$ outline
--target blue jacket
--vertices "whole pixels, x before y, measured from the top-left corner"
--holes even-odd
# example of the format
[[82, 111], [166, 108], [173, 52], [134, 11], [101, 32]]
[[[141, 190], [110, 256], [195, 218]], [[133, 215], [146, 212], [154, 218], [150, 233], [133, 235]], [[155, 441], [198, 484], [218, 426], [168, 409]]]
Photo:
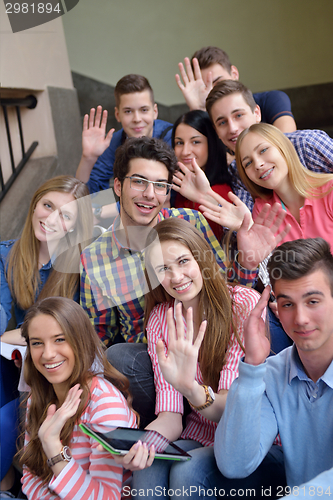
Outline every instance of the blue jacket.
[[[122, 144], [123, 138], [123, 129], [122, 129], [114, 133], [110, 144], [103, 154], [99, 157], [91, 172], [89, 180], [87, 183], [90, 193], [95, 193], [104, 190], [109, 189], [109, 184], [110, 180], [113, 176], [113, 167], [117, 148]], [[171, 147], [172, 124], [158, 119], [154, 121], [153, 132], [153, 137], [158, 138], [162, 137], [165, 142]], [[163, 136], [163, 133], [166, 129], [170, 129]]]
[[[13, 300], [7, 280], [8, 258], [11, 250], [16, 240], [9, 240], [0, 243], [0, 337], [6, 329], [11, 316], [12, 304]], [[40, 274], [40, 284], [35, 298], [37, 298], [48, 278], [52, 269], [52, 265], [51, 260], [41, 268], [39, 272]], [[19, 328], [23, 323], [26, 312], [26, 310], [22, 310], [14, 301], [14, 311], [16, 322], [16, 327]], [[77, 302], [79, 302], [79, 289], [73, 299]]]

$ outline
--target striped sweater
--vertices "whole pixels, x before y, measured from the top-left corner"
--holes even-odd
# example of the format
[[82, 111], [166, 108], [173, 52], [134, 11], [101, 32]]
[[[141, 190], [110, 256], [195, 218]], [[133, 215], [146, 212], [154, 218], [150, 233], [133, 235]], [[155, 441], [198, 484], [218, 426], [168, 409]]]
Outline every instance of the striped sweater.
[[[56, 478], [54, 475], [48, 485], [42, 482], [39, 477], [32, 474], [25, 467], [22, 480], [23, 491], [29, 500], [53, 500], [57, 499], [76, 500], [109, 500], [120, 499], [123, 480], [123, 467], [116, 464], [109, 452], [101, 452], [97, 450], [98, 442], [83, 433], [76, 423], [70, 443], [72, 459]], [[136, 427], [136, 417], [128, 407], [124, 396], [110, 382], [99, 376], [95, 376], [92, 381], [90, 402], [81, 417], [80, 422], [90, 424], [96, 432], [105, 432], [113, 427]], [[27, 432], [25, 438], [26, 443], [30, 440]]]
[[[159, 366], [156, 350], [156, 343], [161, 339], [165, 346], [165, 352], [167, 352], [168, 339], [167, 322], [167, 312], [170, 306], [174, 306], [174, 302], [170, 303], [162, 303], [155, 306], [150, 315], [147, 328], [148, 351], [151, 358], [154, 374], [154, 378], [156, 393], [156, 403], [155, 412], [157, 415], [161, 412], [173, 412], [182, 414], [184, 410], [183, 403], [183, 396], [165, 381]], [[245, 320], [258, 301], [260, 296], [255, 290], [239, 286], [233, 287], [228, 285], [228, 289], [234, 304], [234, 322], [237, 326], [238, 334], [243, 343], [243, 325]], [[216, 423], [207, 419], [199, 411], [194, 410], [187, 416], [186, 426], [181, 435], [182, 439], [192, 439], [199, 442], [204, 446], [213, 446], [214, 440], [214, 436], [217, 425]], [[218, 391], [223, 390], [228, 390], [233, 381], [238, 375], [238, 367], [240, 359], [244, 353], [233, 333], [228, 346], [226, 361], [220, 373], [220, 377]], [[197, 368], [196, 379], [199, 384], [203, 383], [202, 373], [198, 362]]]

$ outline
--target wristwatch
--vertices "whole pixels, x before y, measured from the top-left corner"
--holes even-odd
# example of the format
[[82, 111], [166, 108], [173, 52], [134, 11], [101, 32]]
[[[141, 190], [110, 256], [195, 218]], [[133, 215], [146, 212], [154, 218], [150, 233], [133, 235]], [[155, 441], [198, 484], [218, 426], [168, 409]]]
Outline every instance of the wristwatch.
[[103, 207], [102, 205], [96, 205], [93, 207], [94, 209], [93, 215], [96, 217], [97, 220], [101, 220], [101, 214]]
[[60, 453], [57, 455], [47, 460], [47, 464], [50, 468], [51, 467], [60, 462], [63, 461], [69, 462], [70, 461], [72, 457], [70, 449], [68, 446], [63, 446]]
[[204, 385], [201, 386], [204, 388], [206, 395], [206, 401], [203, 405], [199, 406], [196, 406], [194, 405], [189, 401], [190, 406], [194, 409], [200, 411], [207, 408], [212, 405], [215, 400], [215, 394], [213, 390], [210, 386]]

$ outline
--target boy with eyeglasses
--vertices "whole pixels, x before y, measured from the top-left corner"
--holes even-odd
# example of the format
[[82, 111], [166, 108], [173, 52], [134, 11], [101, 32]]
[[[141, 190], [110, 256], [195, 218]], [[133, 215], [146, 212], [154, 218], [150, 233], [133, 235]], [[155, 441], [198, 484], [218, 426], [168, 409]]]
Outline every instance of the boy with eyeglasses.
[[[145, 366], [145, 358], [149, 367], [142, 366], [141, 373], [147, 374], [147, 384], [154, 389], [151, 365], [146, 349], [143, 327], [146, 286], [144, 275], [144, 251], [146, 238], [150, 230], [160, 221], [169, 217], [180, 217], [195, 225], [209, 243], [222, 270], [226, 272], [224, 253], [202, 214], [194, 210], [181, 208], [177, 209], [162, 208], [171, 185], [173, 174], [178, 169], [176, 155], [161, 139], [143, 138], [129, 138], [117, 151], [114, 167], [114, 189], [120, 200], [120, 212], [110, 229], [101, 236], [84, 251], [81, 257], [81, 304], [86, 311], [101, 340], [116, 355], [109, 359], [115, 367], [127, 376], [131, 376], [119, 364], [128, 363], [137, 356]], [[257, 273], [257, 265], [276, 245], [282, 235], [275, 236], [284, 217], [284, 211], [274, 209], [267, 213], [249, 229], [248, 220], [238, 232], [239, 257], [231, 271], [239, 282], [251, 285]], [[144, 393], [141, 398], [145, 413], [150, 408]], [[137, 388], [145, 393], [145, 381], [137, 380]], [[126, 345], [120, 344], [121, 352], [113, 351], [113, 344], [126, 341]], [[151, 402], [153, 416], [155, 399], [154, 395]], [[136, 390], [131, 382], [132, 394]], [[125, 355], [123, 347], [127, 347]]]

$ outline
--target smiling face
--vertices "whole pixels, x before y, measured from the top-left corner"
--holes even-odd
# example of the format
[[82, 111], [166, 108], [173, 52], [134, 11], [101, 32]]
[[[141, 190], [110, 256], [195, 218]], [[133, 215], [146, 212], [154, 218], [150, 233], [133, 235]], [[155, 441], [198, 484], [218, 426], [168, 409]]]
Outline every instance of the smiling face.
[[161, 243], [153, 248], [150, 255], [152, 268], [153, 268], [158, 280], [169, 295], [174, 298], [182, 302], [185, 309], [189, 307], [198, 308], [199, 296], [203, 286], [203, 281], [201, 272], [198, 264], [188, 247], [175, 240], [168, 240]]
[[118, 122], [120, 122], [124, 130], [128, 137], [144, 137], [142, 136], [152, 137], [154, 120], [156, 119], [158, 114], [157, 105], [152, 102], [151, 98], [151, 94], [149, 90], [143, 90], [145, 91], [126, 94], [121, 94], [119, 106], [115, 108], [115, 116]]
[[276, 191], [280, 195], [291, 189], [289, 178], [288, 166], [286, 161], [277, 147], [272, 144], [266, 139], [257, 133], [249, 132], [243, 139], [240, 145], [239, 151], [242, 166], [248, 178], [257, 185]]
[[255, 123], [259, 123], [261, 119], [261, 114], [259, 106], [256, 106], [253, 112], [251, 108], [246, 102], [241, 93], [233, 93], [218, 100], [213, 104], [210, 112], [212, 121], [218, 136], [229, 149], [234, 152], [235, 150], [237, 139], [241, 132]]
[[186, 124], [182, 123], [178, 125], [178, 126], [175, 132], [175, 143], [174, 150], [178, 160], [186, 165], [190, 165], [193, 158], [195, 158], [200, 168], [202, 168], [206, 165], [208, 158], [208, 142], [207, 137], [202, 134], [194, 128]]
[[45, 314], [39, 314], [32, 319], [29, 325], [28, 331], [30, 351], [32, 360], [35, 367], [53, 386], [59, 400], [63, 399], [64, 393], [68, 389], [67, 382], [72, 374], [75, 364], [75, 356], [72, 348], [68, 342], [59, 324], [52, 316]]
[[333, 358], [333, 327], [332, 320], [333, 300], [330, 287], [329, 282], [323, 271], [318, 270], [310, 274], [299, 279], [291, 281], [281, 279], [275, 281], [274, 292], [277, 299], [279, 317], [284, 329], [295, 344], [301, 359], [310, 353], [315, 353], [323, 356], [323, 360], [329, 357]]
[[35, 209], [33, 213], [32, 222], [33, 229], [36, 237], [41, 243], [62, 238], [66, 233], [74, 228], [77, 218], [77, 202], [71, 193], [66, 193], [55, 191], [50, 191], [37, 202]]
[[[131, 182], [129, 178], [125, 178], [122, 186], [117, 177], [114, 182], [114, 188], [116, 193], [120, 198], [121, 211], [120, 212], [121, 219], [124, 226], [154, 226], [157, 222], [156, 218], [159, 212], [162, 208], [166, 199], [166, 195], [160, 195], [155, 193], [154, 186], [150, 183], [145, 191], [139, 191], [131, 187]], [[129, 170], [126, 177], [135, 177], [148, 180], [168, 183], [168, 169], [164, 164], [158, 161], [141, 158], [135, 158], [130, 160], [129, 165]]]

